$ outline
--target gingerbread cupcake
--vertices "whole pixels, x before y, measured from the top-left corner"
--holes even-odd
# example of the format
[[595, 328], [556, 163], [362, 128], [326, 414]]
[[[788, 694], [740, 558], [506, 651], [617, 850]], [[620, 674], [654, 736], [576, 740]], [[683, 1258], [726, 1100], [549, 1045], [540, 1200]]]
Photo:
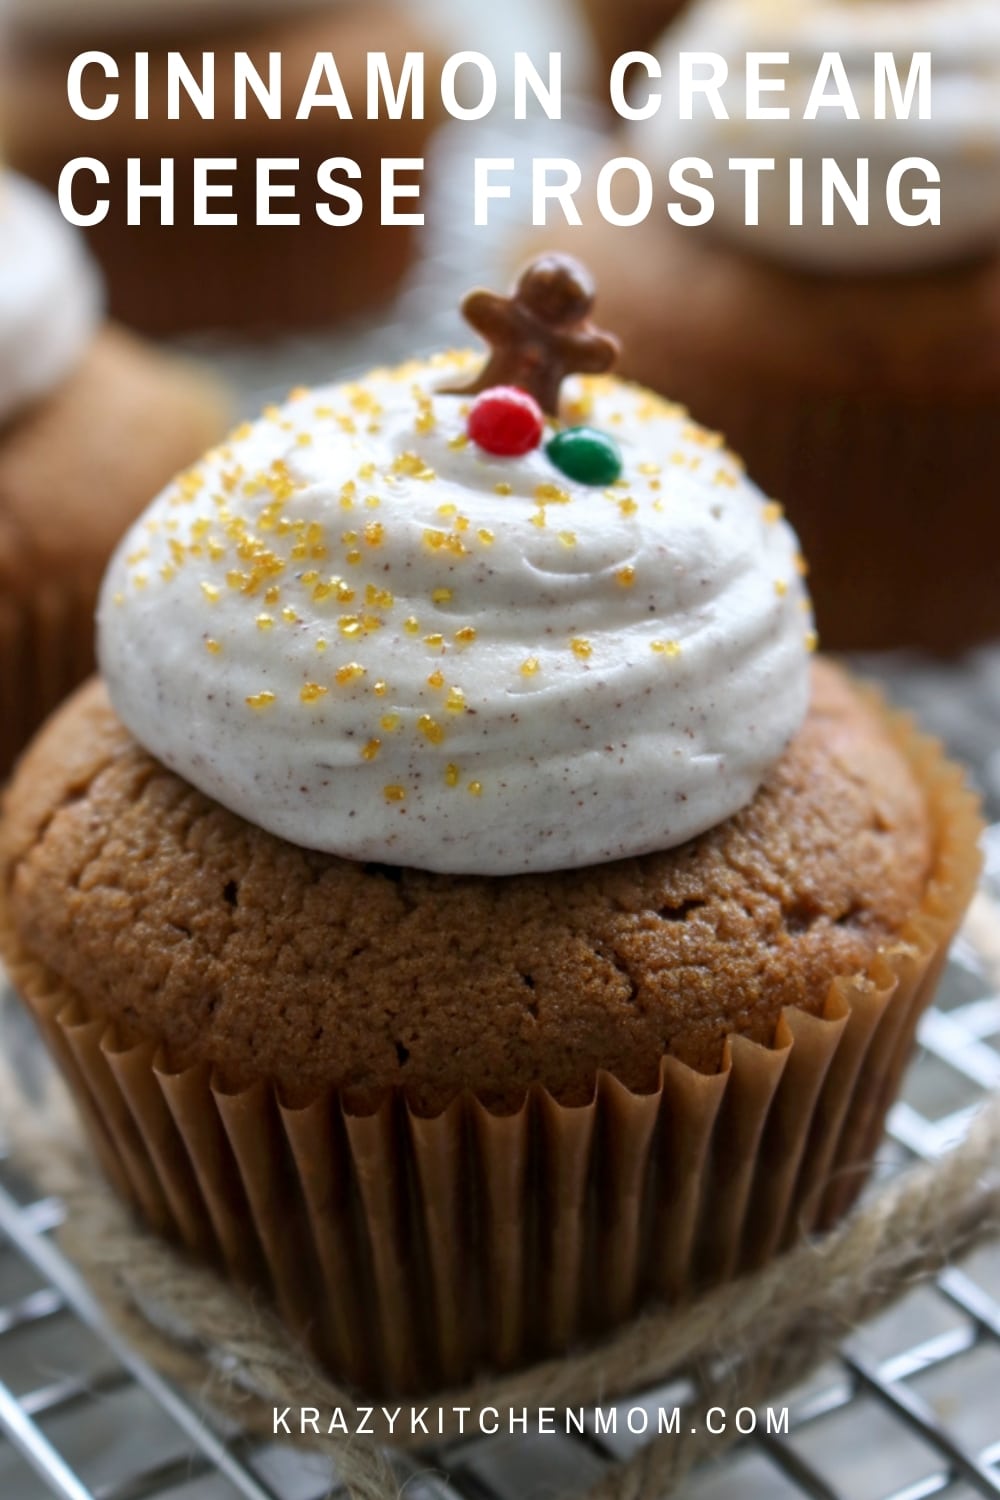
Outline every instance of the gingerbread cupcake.
[[93, 614], [102, 573], [120, 535], [168, 477], [222, 431], [224, 403], [220, 393], [196, 372], [161, 356], [100, 319], [102, 298], [97, 272], [50, 198], [29, 182], [0, 169], [0, 778], [43, 717], [93, 669]]
[[527, 272], [513, 301], [477, 293], [468, 312], [499, 344], [487, 366], [454, 354], [303, 393], [239, 433], [155, 502], [115, 555], [98, 614], [103, 681], [86, 686], [38, 737], [7, 797], [1, 861], [3, 956], [67, 1076], [108, 1174], [152, 1226], [268, 1293], [328, 1367], [371, 1391], [418, 1391], [568, 1347], [655, 1299], [678, 1299], [754, 1265], [847, 1207], [863, 1179], [921, 1010], [976, 878], [978, 818], [961, 778], [936, 749], [811, 653], [811, 622], [794, 535], [727, 449], [672, 404], [605, 375], [559, 379], [607, 363], [612, 343], [582, 322], [590, 294], [578, 267], [549, 261]]
[[[947, 652], [1000, 632], [1000, 604], [992, 558], [1000, 537], [989, 477], [1000, 468], [1000, 193], [996, 190], [1000, 152], [1000, 11], [981, 0], [886, 0], [861, 6], [849, 0], [806, 0], [795, 6], [761, 0], [698, 0], [661, 39], [663, 108], [656, 117], [631, 128], [617, 149], [645, 161], [659, 186], [674, 161], [697, 158], [711, 174], [712, 218], [698, 228], [671, 222], [664, 211], [628, 229], [591, 221], [565, 241], [591, 261], [602, 278], [602, 313], [623, 331], [627, 373], [686, 403], [698, 419], [725, 432], [762, 486], [785, 502], [817, 574], [814, 596], [823, 641], [842, 648], [918, 645]], [[919, 91], [910, 99], [910, 118], [897, 120], [888, 92], [887, 119], [876, 119], [876, 53], [893, 53], [903, 88], [914, 53], [931, 56], [930, 119], [919, 119]], [[696, 95], [692, 121], [677, 121], [678, 56], [719, 52], [728, 62], [727, 119], [717, 119], [708, 98]], [[791, 59], [766, 71], [786, 87], [766, 97], [767, 108], [788, 108], [790, 120], [745, 120], [745, 54], [781, 51]], [[802, 119], [825, 52], [840, 53], [860, 118], [825, 107]], [[828, 184], [833, 223], [823, 225], [823, 181], [836, 167], [853, 191], [860, 157], [869, 163], [868, 224], [858, 225]], [[728, 164], [745, 157], [774, 163], [759, 174], [757, 222], [748, 225], [744, 174]], [[674, 195], [673, 206], [690, 216], [693, 200]], [[798, 172], [803, 180], [800, 206], [791, 187]], [[936, 192], [940, 191], [940, 223], [932, 222]]]
[[[13, 60], [0, 119], [9, 158], [20, 170], [54, 190], [67, 161], [96, 157], [108, 171], [108, 187], [84, 171], [73, 188], [79, 212], [88, 214], [99, 199], [108, 210], [86, 233], [107, 277], [112, 315], [146, 332], [161, 335], [213, 327], [254, 333], [320, 327], [375, 307], [390, 297], [414, 258], [418, 234], [411, 223], [381, 223], [380, 159], [422, 159], [439, 111], [435, 38], [412, 8], [385, 0], [298, 0], [278, 6], [257, 0], [95, 0], [84, 9], [73, 0], [15, 0], [12, 21]], [[376, 118], [367, 118], [367, 53], [383, 48], [395, 79], [408, 51], [425, 54], [426, 116], [390, 119], [384, 102]], [[85, 51], [108, 54], [116, 70], [113, 84], [96, 65], [83, 80], [84, 98], [96, 104], [112, 89], [118, 106], [103, 120], [80, 120], [67, 99], [67, 74], [74, 57]], [[352, 116], [317, 105], [307, 119], [296, 117], [318, 54], [331, 54]], [[172, 220], [163, 225], [156, 199], [140, 202], [141, 223], [129, 220], [128, 161], [140, 158], [144, 182], [157, 180], [165, 157], [172, 163]], [[213, 118], [205, 119], [182, 92], [178, 118], [170, 119], [171, 76], [178, 62], [200, 81], [206, 55], [214, 58]], [[199, 158], [217, 158], [208, 210], [230, 222], [196, 223], [195, 161]], [[146, 118], [137, 120], [136, 57], [149, 54]], [[274, 161], [273, 196], [261, 197], [259, 159]], [[263, 81], [256, 92], [237, 83], [250, 67]], [[395, 205], [401, 219], [420, 207], [405, 198]], [[350, 221], [348, 196], [361, 193], [362, 208]], [[420, 176], [400, 168], [400, 184], [420, 184]], [[321, 176], [325, 163], [332, 163], [325, 188]], [[269, 89], [266, 111], [258, 95]], [[318, 90], [329, 99], [329, 79]]]

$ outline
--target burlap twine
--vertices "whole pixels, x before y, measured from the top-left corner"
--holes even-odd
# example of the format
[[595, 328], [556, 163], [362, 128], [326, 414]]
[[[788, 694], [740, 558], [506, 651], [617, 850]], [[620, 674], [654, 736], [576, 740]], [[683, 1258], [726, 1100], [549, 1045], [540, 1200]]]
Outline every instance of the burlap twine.
[[[593, 1407], [686, 1375], [699, 1391], [678, 1432], [659, 1435], [626, 1461], [615, 1464], [586, 1494], [586, 1500], [663, 1500], [706, 1453], [718, 1454], [728, 1439], [707, 1432], [707, 1408], [757, 1407], [819, 1365], [844, 1334], [948, 1262], [1000, 1233], [1000, 1095], [986, 1102], [963, 1144], [933, 1164], [917, 1166], [878, 1191], [835, 1231], [786, 1254], [763, 1270], [712, 1292], [685, 1309], [647, 1312], [597, 1347], [433, 1397], [457, 1431], [453, 1408], [467, 1409], [466, 1430], [478, 1430], [478, 1412], [495, 1410], [503, 1423], [509, 1411]], [[268, 1309], [142, 1229], [92, 1166], [61, 1085], [51, 1084], [43, 1102], [25, 1100], [15, 1079], [0, 1080], [5, 1130], [18, 1160], [44, 1191], [64, 1198], [68, 1212], [60, 1239], [114, 1322], [152, 1365], [254, 1434], [273, 1437], [275, 1408], [319, 1407], [324, 1421], [338, 1408], [352, 1434], [367, 1408], [318, 1369]], [[408, 1433], [410, 1406], [393, 1400], [388, 1409], [403, 1405], [394, 1437], [378, 1410], [365, 1420], [376, 1438], [305, 1432], [293, 1441], [329, 1453], [354, 1500], [394, 1500], [401, 1492], [379, 1443], [420, 1446]]]

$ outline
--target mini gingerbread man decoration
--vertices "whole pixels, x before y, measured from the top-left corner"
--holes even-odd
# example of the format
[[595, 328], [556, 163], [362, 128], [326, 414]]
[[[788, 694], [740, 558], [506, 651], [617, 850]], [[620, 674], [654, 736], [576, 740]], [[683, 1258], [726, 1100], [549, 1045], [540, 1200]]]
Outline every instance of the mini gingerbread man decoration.
[[557, 416], [561, 382], [572, 373], [602, 374], [613, 366], [620, 352], [616, 338], [592, 326], [589, 319], [596, 292], [589, 272], [571, 256], [549, 253], [533, 261], [522, 271], [510, 298], [484, 290], [473, 291], [464, 298], [461, 311], [470, 324], [493, 348], [483, 370], [467, 386], [447, 389], [450, 394], [476, 394], [494, 387], [513, 386], [530, 393], [545, 414]]

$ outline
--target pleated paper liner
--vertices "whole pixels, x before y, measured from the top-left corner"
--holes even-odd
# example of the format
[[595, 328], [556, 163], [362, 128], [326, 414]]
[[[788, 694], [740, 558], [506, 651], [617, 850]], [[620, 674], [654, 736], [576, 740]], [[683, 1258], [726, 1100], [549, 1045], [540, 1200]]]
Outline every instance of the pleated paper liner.
[[[66, 581], [55, 584], [40, 579], [30, 582], [25, 598], [6, 591], [0, 593], [0, 784], [6, 779], [19, 753], [49, 713], [94, 669], [94, 611], [96, 603], [96, 581], [87, 589]], [[25, 574], [30, 573], [30, 564], [25, 564]]]
[[122, 1047], [112, 1026], [91, 1017], [44, 966], [21, 951], [9, 930], [4, 943], [13, 973], [71, 1087], [105, 1171], [148, 1223], [193, 1254], [217, 1262], [242, 1283], [267, 1290], [289, 1324], [332, 1372], [368, 1392], [413, 1394], [463, 1382], [479, 1369], [515, 1367], [598, 1334], [652, 1300], [677, 1301], [759, 1265], [807, 1231], [828, 1226], [850, 1206], [864, 1179], [921, 1012], [929, 1002], [951, 937], [973, 892], [979, 866], [977, 810], [958, 769], [900, 719], [889, 720], [924, 787], [936, 832], [936, 864], [924, 900], [893, 945], [862, 974], [833, 977], [821, 1016], [786, 1009], [769, 1048], [732, 1035], [720, 1071], [708, 1076], [666, 1056], [655, 1092], [635, 1095], [607, 1072], [598, 1075], [591, 1103], [570, 1108], [535, 1086], [515, 1113], [496, 1115], [467, 1093], [433, 1119], [414, 1115], [400, 1091], [389, 1092], [373, 1114], [351, 1114], [335, 1090], [295, 1107], [265, 1080], [241, 1092], [225, 1092], [204, 1065], [175, 1072], [152, 1043]]

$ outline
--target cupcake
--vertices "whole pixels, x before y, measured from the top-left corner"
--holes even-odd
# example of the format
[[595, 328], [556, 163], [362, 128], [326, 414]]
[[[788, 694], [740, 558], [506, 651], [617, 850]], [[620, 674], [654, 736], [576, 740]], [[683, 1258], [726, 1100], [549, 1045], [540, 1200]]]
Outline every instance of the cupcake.
[[331, 1371], [374, 1393], [423, 1391], [568, 1348], [657, 1299], [679, 1300], [752, 1266], [844, 1211], [861, 1185], [917, 1023], [976, 878], [978, 817], [960, 776], [938, 749], [810, 651], [814, 641], [795, 535], [715, 436], [659, 397], [603, 373], [614, 345], [585, 321], [591, 290], [578, 266], [550, 259], [528, 270], [512, 299], [475, 293], [466, 310], [496, 343], [487, 365], [454, 353], [293, 396], [165, 491], [120, 546], [105, 581], [99, 615], [101, 673], [54, 717], [26, 756], [8, 795], [0, 851], [0, 944], [11, 973], [67, 1077], [108, 1175], [150, 1225], [267, 1295]]
[[[214, 327], [256, 333], [329, 324], [387, 301], [415, 257], [416, 231], [411, 224], [381, 224], [380, 159], [422, 159], [438, 112], [433, 38], [414, 10], [389, 0], [289, 0], [92, 0], [84, 14], [78, 0], [14, 0], [12, 19], [13, 62], [0, 122], [12, 165], [54, 190], [67, 163], [78, 157], [97, 158], [110, 175], [105, 189], [85, 170], [73, 190], [81, 214], [105, 198], [108, 214], [86, 233], [108, 279], [112, 314], [133, 326], [157, 336]], [[389, 119], [384, 101], [376, 119], [366, 118], [367, 50], [384, 47], [394, 79], [411, 50], [427, 54], [426, 119]], [[118, 108], [103, 121], [80, 120], [67, 101], [67, 72], [76, 54], [96, 50], [110, 55], [119, 73], [111, 86], [95, 66], [84, 77], [84, 98], [99, 103], [110, 86], [119, 97]], [[214, 55], [214, 119], [204, 119], [182, 93], [179, 119], [168, 119], [171, 59], [178, 59], [200, 81], [206, 54]], [[317, 105], [306, 119], [295, 118], [318, 53], [331, 53], [354, 118]], [[139, 158], [143, 183], [159, 181], [163, 157], [173, 161], [173, 223], [162, 226], [156, 199], [142, 199], [140, 223], [129, 223], [128, 161]], [[207, 203], [210, 213], [232, 215], [231, 223], [196, 224], [194, 163], [197, 158], [219, 158], [208, 180], [223, 196]], [[236, 58], [245, 56], [272, 92], [269, 118], [256, 93], [247, 91], [244, 117], [235, 76]], [[136, 120], [136, 54], [149, 54], [148, 119]], [[326, 223], [317, 210], [344, 218], [346, 190], [362, 193], [363, 209], [354, 223]], [[339, 188], [318, 185], [320, 168], [343, 157], [355, 163], [357, 172], [332, 171]], [[274, 159], [271, 182], [277, 196], [265, 202], [259, 194], [259, 159]], [[299, 223], [258, 224], [259, 213], [299, 216]], [[395, 206], [400, 215], [419, 212], [420, 204], [402, 198]], [[399, 184], [412, 185], [421, 179], [401, 167]], [[276, 80], [269, 59], [279, 54], [282, 69]]]
[[[602, 314], [623, 332], [626, 373], [684, 402], [700, 420], [725, 432], [762, 486], [785, 502], [817, 574], [813, 597], [824, 643], [841, 648], [915, 645], [946, 652], [1000, 633], [1000, 603], [992, 557], [1000, 536], [990, 477], [1000, 469], [1000, 194], [996, 188], [1000, 155], [1000, 11], [981, 0], [806, 0], [794, 6], [761, 0], [698, 0], [659, 43], [663, 104], [658, 116], [631, 128], [615, 150], [646, 162], [660, 193], [672, 163], [696, 157], [712, 175], [687, 174], [713, 194], [713, 218], [699, 228], [672, 222], [662, 206], [641, 225], [617, 228], [595, 220], [566, 237], [602, 278]], [[912, 54], [931, 53], [931, 119], [920, 120], [916, 94], [910, 120], [875, 119], [874, 55], [893, 52], [904, 88]], [[692, 121], [677, 121], [678, 56], [693, 52], [719, 52], [730, 67], [722, 98], [731, 118], [717, 121], [707, 98], [696, 95]], [[850, 121], [828, 107], [802, 119], [823, 55], [838, 49], [861, 117]], [[788, 52], [790, 63], [764, 69], [786, 89], [763, 97], [767, 108], [789, 108], [790, 120], [746, 120], [745, 54]], [[870, 223], [857, 226], [838, 198], [832, 225], [823, 226], [822, 181], [837, 166], [853, 190], [860, 157], [869, 160]], [[918, 162], [928, 160], [940, 173], [941, 223], [897, 223], [886, 205], [893, 164], [916, 158], [899, 179], [900, 208], [919, 221], [935, 188]], [[759, 175], [759, 223], [747, 226], [743, 173], [728, 166], [733, 158], [764, 158], [775, 165]], [[790, 210], [790, 183], [799, 163], [804, 183], [801, 216]], [[674, 207], [690, 215], [692, 199], [668, 194]], [[616, 274], [626, 256], [630, 275]]]
[[0, 779], [7, 774], [17, 752], [56, 703], [93, 670], [93, 614], [102, 574], [119, 536], [165, 481], [224, 429], [221, 397], [201, 376], [147, 348], [102, 320], [100, 283], [92, 263], [48, 196], [27, 181], [0, 169]]
[[579, 0], [581, 12], [591, 37], [595, 53], [603, 78], [607, 79], [616, 60], [627, 52], [648, 49], [681, 8], [685, 0], [614, 0]]

